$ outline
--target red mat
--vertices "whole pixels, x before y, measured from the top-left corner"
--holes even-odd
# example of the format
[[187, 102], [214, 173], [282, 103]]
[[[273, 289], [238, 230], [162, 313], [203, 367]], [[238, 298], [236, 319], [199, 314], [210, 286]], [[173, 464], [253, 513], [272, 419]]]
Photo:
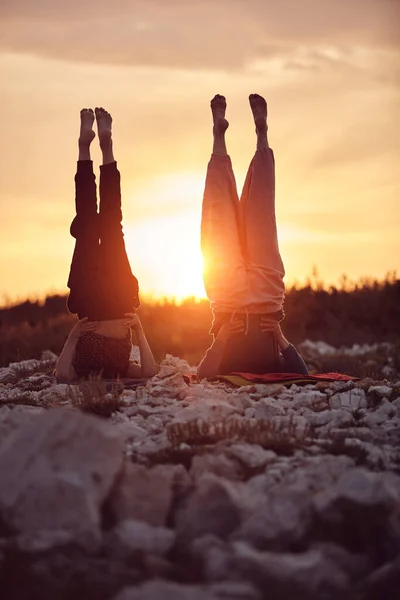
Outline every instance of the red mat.
[[217, 379], [227, 381], [237, 386], [242, 386], [249, 385], [252, 383], [261, 383], [265, 384], [280, 383], [284, 385], [290, 385], [294, 383], [299, 384], [315, 383], [321, 381], [325, 382], [342, 381], [357, 381], [361, 378], [338, 373], [330, 372], [328, 373], [324, 373], [304, 375], [293, 373], [272, 373], [262, 374], [240, 373], [232, 373], [228, 375], [222, 375], [217, 377]]

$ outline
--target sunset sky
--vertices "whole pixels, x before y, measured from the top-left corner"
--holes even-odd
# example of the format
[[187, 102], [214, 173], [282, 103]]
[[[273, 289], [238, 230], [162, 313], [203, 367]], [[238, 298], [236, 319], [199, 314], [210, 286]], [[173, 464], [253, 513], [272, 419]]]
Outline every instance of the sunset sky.
[[[125, 237], [129, 256], [144, 295], [204, 295], [199, 244], [201, 204], [206, 167], [211, 151], [212, 138], [209, 102], [216, 92], [227, 96], [230, 127], [226, 140], [240, 187], [256, 145], [248, 95], [256, 91], [266, 97], [269, 107], [269, 139], [276, 158], [278, 232], [288, 283], [305, 280], [315, 266], [326, 283], [336, 283], [344, 272], [351, 278], [367, 276], [383, 277], [387, 271], [400, 270], [400, 0], [95, 0], [2, 0], [0, 7], [0, 105], [2, 117], [0, 177], [0, 303], [65, 291], [73, 245], [68, 229], [74, 213], [74, 188], [80, 108], [104, 106], [114, 117], [114, 150], [122, 176]], [[97, 174], [101, 155], [95, 139], [92, 153]]]

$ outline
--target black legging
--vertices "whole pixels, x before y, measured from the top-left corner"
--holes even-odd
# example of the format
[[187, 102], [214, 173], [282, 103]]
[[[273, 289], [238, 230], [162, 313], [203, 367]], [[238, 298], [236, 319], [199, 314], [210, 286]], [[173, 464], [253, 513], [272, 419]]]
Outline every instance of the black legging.
[[78, 161], [75, 183], [76, 215], [69, 230], [76, 241], [67, 285], [70, 289], [67, 305], [70, 312], [77, 313], [79, 318], [87, 317], [91, 320], [102, 320], [123, 318], [125, 313], [131, 312], [139, 306], [138, 281], [132, 273], [125, 247], [122, 226], [120, 175], [115, 162], [100, 166], [100, 205], [99, 214], [97, 210], [96, 185], [92, 161]]

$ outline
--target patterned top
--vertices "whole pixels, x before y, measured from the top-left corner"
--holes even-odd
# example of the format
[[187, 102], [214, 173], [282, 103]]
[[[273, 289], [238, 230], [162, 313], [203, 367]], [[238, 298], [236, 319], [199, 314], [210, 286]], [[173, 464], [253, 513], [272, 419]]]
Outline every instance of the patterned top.
[[129, 361], [132, 345], [131, 335], [129, 331], [126, 338], [122, 339], [113, 338], [92, 332], [88, 332], [79, 337], [75, 352], [73, 362], [73, 366], [78, 378], [101, 374], [103, 378], [114, 378], [126, 376], [129, 365]]

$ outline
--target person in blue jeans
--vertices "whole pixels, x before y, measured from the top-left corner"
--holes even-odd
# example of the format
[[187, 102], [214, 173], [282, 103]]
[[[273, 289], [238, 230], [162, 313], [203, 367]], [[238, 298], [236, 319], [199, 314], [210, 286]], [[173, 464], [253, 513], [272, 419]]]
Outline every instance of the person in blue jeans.
[[[75, 240], [75, 245], [68, 282], [70, 293], [66, 304], [70, 312], [77, 315], [79, 320], [72, 329], [57, 362], [55, 375], [61, 380], [72, 381], [94, 375], [108, 378], [129, 377], [133, 378], [152, 377], [156, 371], [154, 359], [136, 310], [140, 306], [138, 281], [132, 273], [125, 247], [122, 224], [120, 176], [113, 152], [111, 115], [102, 108], [96, 108], [94, 113], [92, 109], [82, 109], [80, 117], [79, 155], [75, 180], [75, 198], [76, 214], [69, 229]], [[99, 212], [97, 208], [96, 185], [90, 153], [90, 145], [96, 135], [93, 129], [95, 115], [103, 163], [100, 168], [100, 197]], [[131, 329], [136, 335], [141, 357], [141, 365], [130, 360], [132, 345]]]
[[285, 287], [283, 280], [285, 272], [279, 249], [275, 212], [275, 165], [274, 154], [268, 143], [267, 130], [267, 102], [257, 94], [251, 94], [249, 100], [256, 128], [257, 142], [256, 151], [249, 168], [240, 201], [230, 158], [227, 153], [225, 134], [229, 124], [225, 117], [226, 105], [225, 97], [217, 94], [210, 103], [213, 119], [213, 151], [208, 167], [202, 207], [201, 244], [204, 263], [204, 283], [213, 313], [212, 333], [214, 341], [199, 365], [197, 372], [199, 378], [209, 378], [233, 372], [255, 373], [284, 372], [307, 374], [307, 367], [296, 349], [283, 335], [280, 323], [284, 316], [283, 307]]

